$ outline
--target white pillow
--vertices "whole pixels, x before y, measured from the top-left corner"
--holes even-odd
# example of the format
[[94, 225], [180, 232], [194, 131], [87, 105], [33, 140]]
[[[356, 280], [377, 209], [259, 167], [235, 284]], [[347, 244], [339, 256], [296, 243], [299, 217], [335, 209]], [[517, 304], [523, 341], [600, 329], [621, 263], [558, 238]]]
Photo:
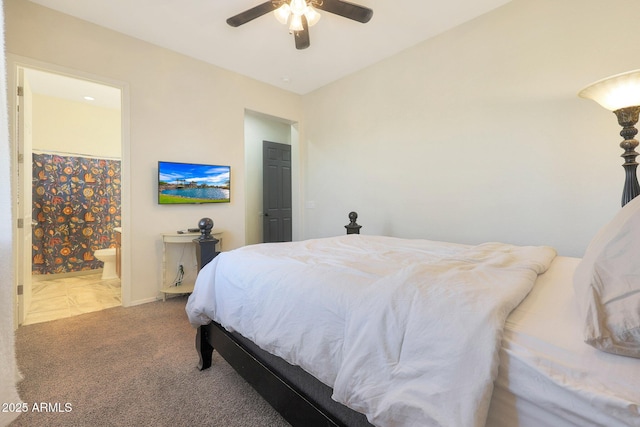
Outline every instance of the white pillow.
[[586, 343], [606, 352], [633, 357], [640, 358], [640, 197], [636, 197], [621, 209], [611, 222], [600, 230], [588, 247], [574, 274], [574, 288], [580, 310], [585, 319], [584, 338]]

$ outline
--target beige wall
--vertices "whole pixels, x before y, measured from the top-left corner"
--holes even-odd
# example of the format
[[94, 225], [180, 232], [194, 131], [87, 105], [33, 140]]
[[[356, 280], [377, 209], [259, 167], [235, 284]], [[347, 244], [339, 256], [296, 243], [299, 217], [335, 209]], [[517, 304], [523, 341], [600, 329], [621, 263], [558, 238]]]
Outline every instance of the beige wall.
[[577, 91], [591, 82], [607, 76], [640, 67], [640, 47], [635, 36], [640, 9], [638, 0], [515, 0], [505, 6], [304, 97], [305, 129], [307, 145], [305, 199], [316, 208], [306, 210], [306, 237], [336, 235], [336, 224], [346, 224], [347, 211], [358, 210], [363, 233], [425, 238], [470, 243], [496, 240], [521, 244], [546, 244], [554, 246], [564, 255], [581, 256], [593, 234], [619, 210], [624, 178], [616, 117], [593, 102], [577, 98]]
[[[302, 97], [20, 0], [5, 1], [7, 52], [122, 82], [127, 84], [130, 130], [123, 157], [129, 158], [130, 187], [125, 195], [130, 214], [125, 229], [130, 246], [131, 302], [141, 302], [156, 298], [159, 278], [160, 233], [194, 226], [201, 217], [210, 216], [225, 233], [225, 249], [245, 244], [247, 173], [245, 163], [245, 109], [299, 123], [299, 158], [302, 196], [297, 202], [303, 238], [341, 234], [350, 209], [359, 211], [364, 233], [427, 238], [471, 243], [494, 240], [525, 244], [551, 244], [565, 255], [581, 256], [591, 236], [618, 210], [623, 180], [617, 124], [613, 115], [592, 102], [577, 98], [578, 89], [598, 78], [639, 67], [640, 45], [628, 35], [640, 13], [640, 3], [635, 0], [518, 0], [357, 73]], [[213, 162], [232, 165], [232, 204], [222, 206], [157, 206], [155, 194], [157, 160]]]
[[47, 96], [33, 94], [33, 149], [38, 150], [68, 153], [120, 159], [122, 150], [121, 143], [121, 114], [120, 110], [89, 105], [85, 103]]
[[[158, 295], [160, 276], [161, 246], [160, 233], [196, 226], [201, 217], [211, 217], [218, 228], [225, 231], [224, 242], [226, 250], [243, 245], [245, 240], [245, 187], [243, 122], [245, 109], [299, 122], [300, 97], [227, 71], [22, 0], [6, 0], [4, 4], [6, 27], [6, 49], [8, 54], [27, 58], [44, 63], [125, 83], [128, 90], [127, 106], [129, 129], [123, 155], [125, 169], [123, 173], [124, 250], [127, 254], [123, 265], [124, 281], [130, 282], [132, 291], [122, 299], [131, 304], [154, 300]], [[223, 205], [181, 206], [159, 206], [156, 200], [157, 160], [228, 164], [232, 166], [232, 203]]]

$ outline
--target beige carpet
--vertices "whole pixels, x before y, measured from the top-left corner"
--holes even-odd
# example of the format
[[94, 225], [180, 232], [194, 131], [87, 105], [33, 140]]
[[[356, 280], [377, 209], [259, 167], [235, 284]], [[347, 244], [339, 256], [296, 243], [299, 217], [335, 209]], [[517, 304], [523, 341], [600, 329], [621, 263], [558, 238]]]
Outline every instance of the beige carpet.
[[184, 309], [187, 297], [177, 297], [164, 302], [156, 302], [129, 308], [118, 307], [70, 318], [19, 327], [16, 337], [16, 349], [19, 368], [25, 377], [18, 387], [23, 401], [28, 405], [28, 411], [13, 422], [11, 426], [222, 426], [289, 426], [216, 352], [213, 367], [200, 373], [196, 367], [198, 360], [194, 347], [195, 331], [188, 322]]

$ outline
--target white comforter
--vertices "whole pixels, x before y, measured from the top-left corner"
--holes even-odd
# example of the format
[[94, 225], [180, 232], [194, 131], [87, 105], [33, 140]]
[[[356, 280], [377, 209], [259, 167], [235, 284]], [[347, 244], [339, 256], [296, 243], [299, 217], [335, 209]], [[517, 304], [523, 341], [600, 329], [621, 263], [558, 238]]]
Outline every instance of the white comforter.
[[264, 349], [300, 366], [334, 389], [334, 399], [366, 415], [372, 424], [382, 426], [484, 426], [498, 364], [497, 353], [506, 316], [529, 292], [538, 275], [545, 271], [556, 253], [549, 247], [521, 247], [497, 243], [470, 246], [438, 242], [354, 235], [300, 242], [254, 245], [221, 254], [201, 270], [187, 306], [188, 317], [194, 326], [216, 321], [232, 331], [237, 331]]

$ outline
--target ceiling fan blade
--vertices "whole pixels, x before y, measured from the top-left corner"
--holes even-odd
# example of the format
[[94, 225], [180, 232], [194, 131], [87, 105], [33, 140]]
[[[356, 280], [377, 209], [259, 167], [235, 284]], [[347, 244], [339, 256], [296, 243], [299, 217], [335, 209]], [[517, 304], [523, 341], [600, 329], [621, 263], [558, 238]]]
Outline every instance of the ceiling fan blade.
[[323, 0], [318, 2], [314, 2], [313, 4], [315, 8], [347, 18], [358, 22], [365, 23], [369, 21], [373, 15], [373, 10], [365, 7], [344, 1], [338, 0]]
[[271, 12], [275, 9], [272, 1], [268, 1], [247, 10], [227, 19], [227, 24], [233, 27], [237, 27], [257, 18]]
[[296, 49], [300, 50], [308, 48], [310, 45], [309, 29], [307, 20], [304, 14], [301, 18], [303, 29], [302, 31], [293, 31], [294, 36]]

